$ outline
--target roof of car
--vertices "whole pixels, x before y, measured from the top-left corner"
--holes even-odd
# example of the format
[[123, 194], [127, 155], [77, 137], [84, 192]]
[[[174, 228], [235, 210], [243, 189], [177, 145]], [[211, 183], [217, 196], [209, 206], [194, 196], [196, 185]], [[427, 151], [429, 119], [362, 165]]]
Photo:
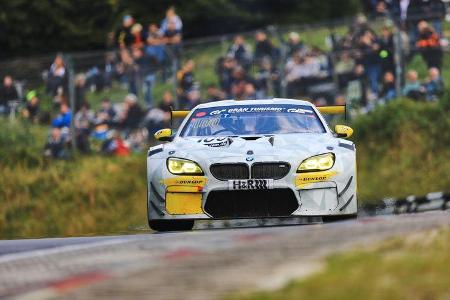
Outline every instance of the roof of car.
[[196, 108], [205, 108], [222, 106], [237, 105], [247, 105], [270, 104], [291, 104], [304, 105], [313, 106], [310, 102], [302, 100], [292, 99], [276, 98], [272, 98], [274, 99], [254, 100], [228, 100], [218, 101], [200, 104], [195, 107]]

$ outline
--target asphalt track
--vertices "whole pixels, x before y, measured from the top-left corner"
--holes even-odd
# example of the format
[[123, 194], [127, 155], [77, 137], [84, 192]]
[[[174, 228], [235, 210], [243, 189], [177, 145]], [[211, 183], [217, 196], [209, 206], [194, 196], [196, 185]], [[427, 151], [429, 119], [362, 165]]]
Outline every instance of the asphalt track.
[[322, 224], [236, 228], [201, 229], [187, 232], [156, 234], [145, 232], [141, 234], [116, 236], [0, 241], [0, 299], [211, 299], [218, 299], [230, 293], [254, 289], [270, 289], [280, 287], [291, 279], [307, 275], [319, 269], [325, 255], [360, 245], [364, 246], [392, 236], [398, 236], [450, 225], [450, 210], [411, 214], [362, 217], [355, 220]]

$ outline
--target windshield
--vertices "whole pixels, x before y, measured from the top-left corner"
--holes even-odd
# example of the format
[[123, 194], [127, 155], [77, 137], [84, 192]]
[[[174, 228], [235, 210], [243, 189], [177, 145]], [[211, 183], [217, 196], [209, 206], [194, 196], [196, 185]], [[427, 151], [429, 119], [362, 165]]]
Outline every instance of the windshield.
[[312, 107], [306, 105], [284, 104], [251, 104], [249, 105], [239, 105], [212, 107], [197, 109], [193, 112], [181, 132], [181, 136], [185, 137], [196, 136], [222, 136], [245, 135], [266, 135], [277, 134], [300, 133], [326, 133], [325, 128]]

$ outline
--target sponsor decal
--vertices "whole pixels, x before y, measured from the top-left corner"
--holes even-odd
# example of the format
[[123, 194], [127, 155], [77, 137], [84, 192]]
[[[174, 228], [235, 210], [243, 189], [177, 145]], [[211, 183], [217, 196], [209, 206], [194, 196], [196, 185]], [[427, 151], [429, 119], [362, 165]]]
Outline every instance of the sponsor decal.
[[213, 127], [219, 125], [220, 121], [220, 118], [215, 118], [197, 119], [193, 118], [191, 121], [192, 127], [195, 128], [200, 128]]
[[202, 143], [206, 146], [213, 147], [224, 147], [228, 146], [232, 143], [232, 139], [231, 139], [228, 137], [219, 137], [215, 138], [208, 138], [200, 139], [196, 142], [201, 143]]
[[335, 171], [323, 171], [321, 172], [301, 173], [297, 175], [295, 179], [295, 183], [296, 187], [304, 188], [306, 186], [312, 183], [328, 181], [335, 175], [338, 173]]
[[199, 112], [194, 116], [197, 117], [202, 117], [206, 115], [206, 112]]
[[260, 105], [262, 106], [250, 105], [252, 106], [236, 107], [223, 109], [219, 109], [209, 112], [209, 116], [215, 116], [220, 115], [223, 117], [224, 115], [227, 116], [234, 114], [254, 113], [271, 112], [279, 113], [284, 112], [290, 113], [311, 114], [314, 112], [308, 109], [301, 108], [297, 106], [293, 105], [286, 106], [274, 105]]
[[163, 180], [164, 185], [169, 186], [190, 186], [203, 187], [206, 185], [207, 179], [206, 177], [200, 176], [177, 176], [179, 177], [168, 178]]

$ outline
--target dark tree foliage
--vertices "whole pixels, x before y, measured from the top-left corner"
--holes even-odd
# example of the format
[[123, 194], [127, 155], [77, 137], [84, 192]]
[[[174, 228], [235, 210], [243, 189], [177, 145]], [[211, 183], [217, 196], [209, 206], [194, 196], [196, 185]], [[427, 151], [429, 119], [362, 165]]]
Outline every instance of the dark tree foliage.
[[41, 0], [37, 1], [23, 0], [0, 0], [0, 57], [5, 57], [62, 51], [92, 50], [105, 47], [108, 33], [120, 24], [122, 16], [126, 14], [132, 14], [140, 23], [160, 22], [164, 16], [166, 8], [174, 4], [178, 14], [182, 17], [184, 25], [184, 36], [188, 38], [250, 30], [271, 24], [294, 24], [341, 18], [353, 14], [359, 10], [360, 0], [220, 0], [75, 0]]

